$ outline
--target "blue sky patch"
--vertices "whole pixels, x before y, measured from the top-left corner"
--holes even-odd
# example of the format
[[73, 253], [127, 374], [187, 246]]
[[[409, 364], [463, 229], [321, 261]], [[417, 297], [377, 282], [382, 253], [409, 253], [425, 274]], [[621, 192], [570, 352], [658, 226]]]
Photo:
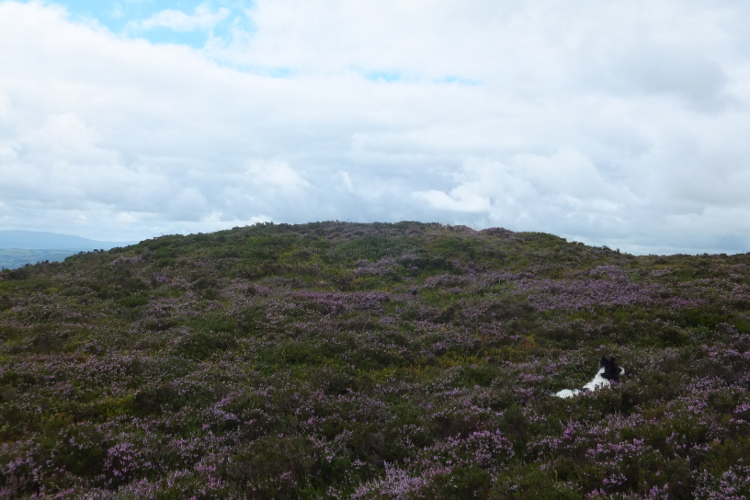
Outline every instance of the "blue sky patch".
[[[249, 1], [227, 0], [121, 0], [114, 1], [80, 0], [61, 0], [54, 3], [66, 8], [73, 19], [94, 19], [114, 33], [127, 35], [134, 38], [142, 38], [155, 43], [167, 43], [188, 45], [197, 48], [203, 48], [210, 36], [229, 41], [232, 23], [239, 21], [247, 25], [245, 10], [252, 7], [253, 3]], [[154, 25], [154, 16], [163, 16], [166, 11], [181, 13], [186, 17], [197, 17], [199, 7], [217, 17], [222, 11], [227, 13], [213, 26], [197, 23], [191, 26], [179, 28], [175, 26]]]
[[462, 85], [466, 85], [477, 86], [481, 83], [477, 81], [456, 76], [448, 76], [438, 80], [438, 83], [453, 83]]
[[403, 75], [397, 72], [381, 71], [376, 71], [372, 72], [367, 72], [363, 73], [364, 77], [369, 80], [374, 81], [382, 81], [391, 83], [392, 82], [400, 81], [404, 79]]

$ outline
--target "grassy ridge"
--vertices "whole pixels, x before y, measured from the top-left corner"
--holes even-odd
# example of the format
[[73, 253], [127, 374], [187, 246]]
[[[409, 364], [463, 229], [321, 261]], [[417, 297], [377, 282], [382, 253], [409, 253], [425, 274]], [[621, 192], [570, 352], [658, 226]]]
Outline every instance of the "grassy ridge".
[[[750, 494], [750, 255], [637, 257], [569, 242], [551, 235], [412, 223], [386, 224], [317, 223], [297, 226], [264, 224], [210, 234], [162, 237], [125, 248], [76, 255], [64, 261], [0, 272], [0, 492], [10, 498], [42, 496], [109, 498], [393, 498], [720, 498]], [[592, 377], [601, 355], [614, 355], [629, 373], [616, 387], [568, 400], [550, 397], [550, 391], [581, 386]]]

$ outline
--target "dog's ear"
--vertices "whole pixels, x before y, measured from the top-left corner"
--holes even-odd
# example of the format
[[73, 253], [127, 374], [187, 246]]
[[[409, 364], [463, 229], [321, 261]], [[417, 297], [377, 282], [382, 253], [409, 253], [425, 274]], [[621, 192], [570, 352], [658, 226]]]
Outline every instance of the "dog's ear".
[[609, 362], [606, 357], [607, 356], [603, 356], [600, 361], [600, 367], [604, 367], [608, 365], [609, 363]]
[[616, 366], [615, 357], [613, 356], [610, 361], [609, 363]]

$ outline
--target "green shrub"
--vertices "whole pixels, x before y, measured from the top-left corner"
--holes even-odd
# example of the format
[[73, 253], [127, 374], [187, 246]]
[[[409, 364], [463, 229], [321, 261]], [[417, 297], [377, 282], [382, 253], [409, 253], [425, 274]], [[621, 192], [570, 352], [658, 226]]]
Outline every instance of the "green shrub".
[[175, 355], [181, 356], [198, 361], [202, 361], [211, 357], [216, 353], [234, 349], [239, 345], [237, 339], [233, 334], [226, 331], [211, 331], [199, 330], [189, 332], [180, 337], [172, 350]]

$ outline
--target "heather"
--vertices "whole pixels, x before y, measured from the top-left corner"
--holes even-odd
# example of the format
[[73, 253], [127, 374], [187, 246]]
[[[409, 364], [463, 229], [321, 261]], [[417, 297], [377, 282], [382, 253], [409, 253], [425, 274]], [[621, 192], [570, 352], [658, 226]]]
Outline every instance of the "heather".
[[[357, 224], [329, 222], [303, 225], [263, 224], [210, 234], [160, 237], [127, 247], [75, 255], [60, 263], [43, 263], [0, 272], [0, 498], [252, 498], [522, 498], [721, 499], [750, 497], [750, 255], [637, 256], [567, 241], [551, 235], [414, 223]], [[583, 386], [593, 376], [602, 355], [615, 356], [628, 373], [612, 387], [566, 400], [551, 397], [552, 391]]]

